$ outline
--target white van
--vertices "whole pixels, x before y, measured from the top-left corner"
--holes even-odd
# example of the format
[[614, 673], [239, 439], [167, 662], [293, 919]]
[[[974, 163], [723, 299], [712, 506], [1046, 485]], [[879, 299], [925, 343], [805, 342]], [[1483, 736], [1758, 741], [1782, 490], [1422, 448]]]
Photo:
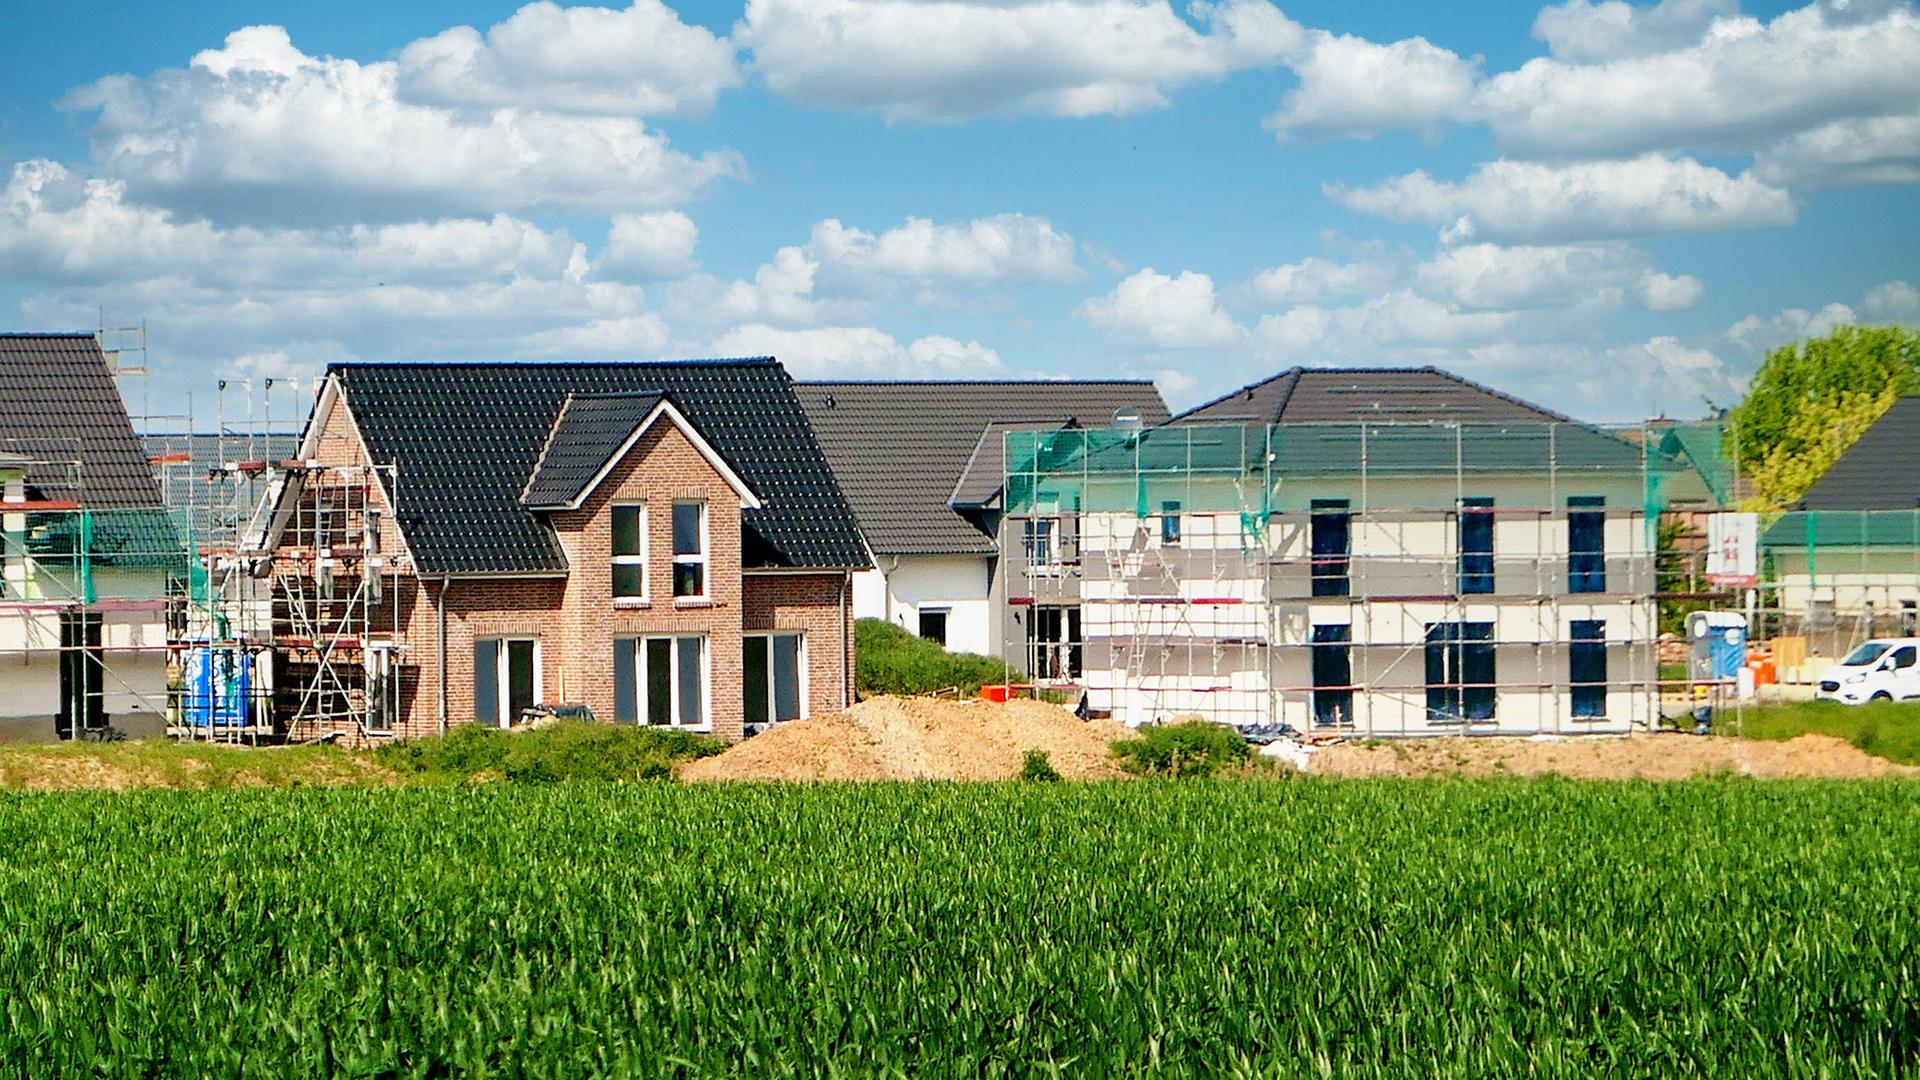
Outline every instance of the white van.
[[1861, 704], [1869, 701], [1920, 699], [1920, 638], [1872, 639], [1859, 646], [1838, 665], [1827, 670], [1822, 676], [1815, 697], [1849, 704]]

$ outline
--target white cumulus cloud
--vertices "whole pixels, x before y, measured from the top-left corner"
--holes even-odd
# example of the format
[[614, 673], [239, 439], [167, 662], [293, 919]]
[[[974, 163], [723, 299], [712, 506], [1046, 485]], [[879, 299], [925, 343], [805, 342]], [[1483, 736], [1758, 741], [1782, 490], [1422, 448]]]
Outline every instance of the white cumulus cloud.
[[617, 280], [642, 281], [660, 280], [690, 272], [694, 265], [694, 254], [698, 239], [698, 227], [688, 216], [675, 209], [646, 214], [616, 214], [611, 219], [607, 242], [593, 264], [595, 274]]
[[1540, 9], [1533, 25], [1533, 37], [1546, 42], [1552, 54], [1565, 62], [1590, 63], [1666, 52], [1697, 43], [1716, 19], [1739, 12], [1737, 0], [1665, 0], [1649, 5], [1637, 5], [1618, 0], [1569, 0]]
[[1229, 0], [1191, 5], [1196, 24], [1180, 16], [1167, 0], [998, 0], [986, 4], [951, 0], [750, 0], [732, 38], [752, 50], [754, 68], [772, 91], [804, 106], [872, 110], [892, 119], [955, 121], [990, 115], [1041, 114], [1059, 116], [1124, 115], [1167, 105], [1167, 93], [1183, 85], [1220, 79], [1237, 70], [1271, 66], [1298, 48], [1302, 30], [1266, 0]]
[[712, 352], [721, 356], [774, 356], [798, 377], [876, 375], [891, 378], [964, 378], [996, 370], [1002, 365], [998, 354], [987, 346], [936, 335], [923, 337], [905, 344], [880, 329], [863, 326], [831, 326], [792, 330], [751, 323], [730, 329], [713, 340]]
[[809, 248], [820, 260], [851, 272], [891, 278], [974, 284], [1002, 282], [1069, 282], [1079, 277], [1073, 238], [1043, 218], [1007, 213], [944, 225], [925, 218], [908, 218], [904, 224], [877, 234], [845, 225], [835, 218], [818, 223], [812, 230]]
[[1557, 165], [1503, 159], [1481, 165], [1462, 181], [1442, 181], [1421, 170], [1364, 189], [1329, 184], [1326, 194], [1349, 209], [1394, 219], [1447, 227], [1449, 238], [1500, 241], [1569, 241], [1792, 224], [1797, 213], [1790, 194], [1743, 172], [1735, 177], [1689, 158], [1672, 159], [1648, 154], [1639, 158]]
[[1247, 282], [1246, 293], [1253, 302], [1270, 305], [1315, 303], [1339, 297], [1379, 292], [1393, 285], [1404, 271], [1397, 263], [1379, 260], [1363, 260], [1343, 263], [1311, 255], [1299, 261], [1261, 270]]
[[405, 101], [399, 93], [397, 64], [311, 56], [298, 51], [280, 26], [253, 26], [229, 33], [224, 47], [196, 54], [188, 70], [163, 70], [143, 78], [111, 76], [74, 91], [63, 104], [98, 114], [90, 133], [96, 169], [144, 200], [220, 220], [288, 221], [402, 219], [443, 214], [558, 210], [600, 212], [657, 208], [691, 199], [717, 180], [742, 173], [743, 165], [731, 151], [683, 154], [632, 117], [569, 115], [512, 107], [468, 113]]
[[733, 45], [702, 27], [687, 25], [660, 0], [635, 0], [629, 8], [565, 7], [544, 0], [526, 5], [484, 33], [463, 25], [408, 44], [399, 54], [399, 90], [405, 99], [440, 105], [526, 108], [615, 115], [703, 115], [711, 110], [720, 92], [741, 83]]
[[1210, 276], [1189, 270], [1174, 276], [1160, 274], [1148, 267], [1120, 281], [1109, 294], [1084, 301], [1076, 311], [1081, 318], [1116, 342], [1158, 349], [1181, 349], [1219, 347], [1233, 344], [1245, 334], [1220, 304]]
[[1304, 53], [1290, 62], [1300, 81], [1264, 124], [1280, 138], [1307, 140], [1368, 136], [1385, 130], [1408, 128], [1433, 134], [1442, 122], [1469, 120], [1480, 60], [1464, 58], [1421, 37], [1380, 44], [1358, 37], [1313, 31]]

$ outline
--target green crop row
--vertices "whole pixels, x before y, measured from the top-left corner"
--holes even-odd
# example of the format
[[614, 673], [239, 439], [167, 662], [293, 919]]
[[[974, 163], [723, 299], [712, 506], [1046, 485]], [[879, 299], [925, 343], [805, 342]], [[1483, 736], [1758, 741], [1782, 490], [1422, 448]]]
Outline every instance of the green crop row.
[[1298, 782], [1276, 783], [681, 788], [661, 785], [457, 786], [377, 790], [0, 796], [0, 1075], [1029, 1075], [1057, 1070], [1076, 1075], [1912, 1075], [1920, 1066], [1920, 785], [1857, 783]]

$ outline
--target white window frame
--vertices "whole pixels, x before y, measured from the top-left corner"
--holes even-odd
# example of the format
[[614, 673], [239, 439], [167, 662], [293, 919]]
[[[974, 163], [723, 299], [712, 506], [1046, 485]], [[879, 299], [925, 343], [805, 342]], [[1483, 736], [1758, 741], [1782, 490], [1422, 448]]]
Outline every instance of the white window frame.
[[915, 627], [916, 635], [928, 640], [933, 640], [918, 632], [922, 629], [920, 619], [927, 615], [938, 615], [943, 617], [943, 640], [937, 642], [943, 649], [948, 647], [948, 642], [944, 638], [950, 637], [952, 628], [952, 607], [947, 605], [923, 605], [916, 608], [915, 615]]
[[[1062, 555], [1060, 550], [1061, 518], [1048, 515], [1040, 515], [1024, 519], [1022, 531], [1022, 550], [1030, 572], [1042, 574], [1056, 574], [1060, 572]], [[1036, 538], [1044, 533], [1044, 559], [1035, 559]]]
[[540, 638], [526, 635], [486, 635], [480, 639], [496, 642], [495, 675], [496, 712], [497, 726], [502, 729], [510, 728], [514, 719], [510, 714], [511, 703], [508, 682], [510, 668], [508, 642], [532, 642], [533, 676], [533, 706], [544, 705], [544, 685], [543, 652]]
[[[672, 565], [676, 568], [682, 565], [697, 565], [700, 569], [700, 592], [682, 595], [674, 594], [675, 603], [700, 603], [709, 600], [711, 592], [709, 518], [709, 508], [706, 500], [676, 499], [673, 504], [676, 515], [680, 506], [694, 506], [698, 509], [699, 541], [699, 552], [692, 554], [682, 554], [675, 552], [671, 556]], [[670, 583], [670, 592], [677, 588], [677, 574]], [[670, 552], [676, 546], [670, 537]]]
[[[651, 634], [619, 638], [621, 642], [635, 650], [633, 668], [635, 683], [633, 690], [636, 726], [700, 732], [711, 731], [713, 726], [712, 707], [712, 640], [706, 633], [690, 634]], [[677, 642], [685, 638], [701, 639], [702, 668], [700, 682], [700, 722], [690, 725], [678, 723], [680, 699], [680, 653]], [[669, 686], [668, 723], [664, 725], [652, 725], [648, 706], [649, 668], [648, 642], [668, 641]]]
[[[645, 501], [614, 503], [612, 512], [628, 509], [638, 509], [638, 521], [639, 553], [631, 555], [612, 553], [610, 566], [638, 565], [640, 569], [640, 593], [632, 596], [623, 596], [612, 591], [612, 584], [610, 579], [610, 593], [615, 603], [645, 604], [650, 601], [651, 577], [648, 561], [650, 548], [648, 505]], [[611, 527], [609, 538], [611, 548]]]
[[773, 663], [772, 640], [777, 637], [791, 637], [799, 639], [796, 655], [798, 687], [799, 719], [804, 720], [810, 716], [810, 667], [808, 651], [808, 635], [803, 631], [770, 631], [766, 632], [742, 634], [743, 646], [758, 643], [767, 650], [767, 666], [768, 678], [767, 697], [768, 715], [764, 717], [744, 717], [746, 724], [769, 724], [777, 722], [774, 717], [778, 695], [775, 686], [775, 671]]

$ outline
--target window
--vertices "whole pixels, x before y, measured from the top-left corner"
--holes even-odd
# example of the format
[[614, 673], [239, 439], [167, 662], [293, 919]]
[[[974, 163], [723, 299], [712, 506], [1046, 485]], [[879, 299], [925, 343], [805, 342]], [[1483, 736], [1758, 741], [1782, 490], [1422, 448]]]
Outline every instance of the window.
[[1314, 690], [1312, 698], [1314, 721], [1317, 726], [1349, 727], [1353, 721], [1353, 698], [1351, 666], [1351, 626], [1344, 624], [1327, 624], [1312, 626], [1311, 669]]
[[800, 719], [805, 716], [804, 664], [804, 639], [800, 633], [777, 633], [761, 635], [748, 635], [743, 638], [744, 658], [743, 702], [745, 723], [751, 725]]
[[1605, 622], [1600, 620], [1574, 620], [1571, 624], [1569, 655], [1569, 679], [1571, 691], [1571, 714], [1576, 719], [1603, 719], [1606, 714], [1607, 655], [1605, 640]]
[[474, 644], [474, 697], [476, 722], [504, 728], [517, 721], [524, 711], [542, 703], [538, 642], [528, 638], [493, 638], [476, 640]]
[[1050, 680], [1077, 680], [1082, 674], [1083, 650], [1081, 610], [1078, 606], [1037, 605], [1031, 609], [1028, 630], [1028, 673], [1032, 678]]
[[615, 722], [642, 723], [656, 726], [709, 727], [706, 637], [698, 635], [618, 638], [614, 643]]
[[673, 504], [673, 595], [676, 599], [703, 598], [707, 595], [707, 523], [705, 502], [681, 501]]
[[1458, 592], [1462, 594], [1489, 594], [1494, 592], [1494, 529], [1493, 498], [1461, 498], [1457, 520], [1458, 544]]
[[1915, 636], [1920, 630], [1920, 606], [1913, 600], [1900, 600], [1899, 631], [1902, 636]]
[[918, 635], [943, 647], [947, 644], [949, 609], [943, 608], [921, 608], [918, 612]]
[[645, 504], [612, 506], [612, 596], [616, 599], [646, 599], [648, 595], [646, 556], [646, 539], [647, 521]]
[[1055, 560], [1054, 540], [1056, 521], [1048, 518], [1033, 518], [1023, 522], [1023, 547], [1028, 563], [1035, 566], [1050, 566]]
[[1349, 570], [1351, 519], [1348, 499], [1314, 499], [1310, 504], [1311, 595], [1317, 597], [1336, 597], [1349, 595]]
[[1181, 503], [1177, 501], [1163, 501], [1161, 505], [1161, 537], [1163, 544], [1178, 544], [1181, 539]]
[[1569, 559], [1569, 593], [1597, 593], [1606, 591], [1606, 575], [1604, 553], [1604, 499], [1599, 497], [1570, 497], [1568, 501]]
[[1894, 651], [1891, 667], [1896, 670], [1914, 667], [1920, 655], [1916, 650], [1916, 646], [1902, 646]]
[[1495, 648], [1492, 642], [1493, 623], [1487, 622], [1449, 622], [1427, 624], [1425, 651], [1427, 715], [1429, 722], [1446, 723], [1491, 719], [1495, 714]]

